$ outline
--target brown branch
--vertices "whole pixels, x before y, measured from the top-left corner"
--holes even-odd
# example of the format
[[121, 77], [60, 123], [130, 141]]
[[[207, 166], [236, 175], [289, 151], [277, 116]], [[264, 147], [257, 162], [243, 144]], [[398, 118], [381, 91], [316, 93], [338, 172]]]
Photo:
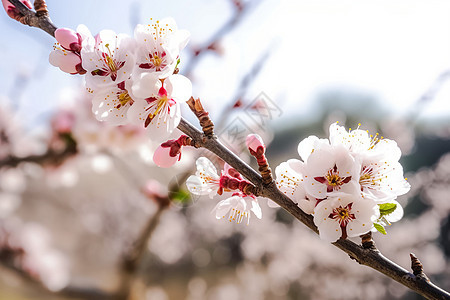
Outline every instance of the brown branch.
[[110, 294], [101, 290], [93, 288], [85, 288], [71, 287], [69, 286], [61, 290], [55, 292], [50, 290], [39, 281], [28, 273], [14, 265], [9, 258], [2, 257], [5, 254], [0, 251], [0, 265], [1, 263], [0, 271], [4, 272], [8, 272], [10, 276], [18, 276], [21, 283], [34, 290], [38, 291], [44, 295], [53, 296], [58, 296], [66, 298], [82, 299], [89, 300], [116, 300], [119, 298], [114, 294]]
[[34, 155], [23, 157], [9, 156], [0, 161], [0, 168], [5, 167], [15, 167], [22, 163], [27, 162], [41, 164], [45, 165], [47, 164], [54, 165], [58, 165], [65, 161], [68, 158], [78, 153], [77, 149], [76, 144], [68, 145], [65, 149], [61, 151], [57, 151], [50, 149], [45, 153], [41, 155]]
[[57, 28], [51, 21], [48, 16], [48, 12], [46, 8], [45, 1], [41, 0], [36, 1], [35, 6], [37, 12], [34, 12], [27, 7], [21, 2], [18, 0], [9, 0], [9, 2], [17, 8], [22, 15], [17, 21], [22, 23], [31, 27], [35, 27], [41, 29], [49, 34], [54, 37], [54, 33]]
[[[261, 176], [243, 161], [223, 145], [215, 137], [205, 138], [204, 134], [182, 118], [178, 128], [187, 135], [194, 139], [197, 144], [211, 151], [233, 167], [262, 191], [261, 195], [271, 199], [283, 208], [293, 216], [312, 230], [318, 234], [318, 230], [313, 221], [312, 216], [305, 213], [290, 199], [286, 195], [279, 191], [274, 182], [263, 185]], [[424, 279], [409, 272], [383, 256], [380, 252], [369, 249], [365, 249], [361, 246], [347, 239], [343, 240], [341, 239], [333, 244], [359, 263], [374, 269], [395, 280], [428, 299], [450, 299], [450, 293], [438, 287], [429, 281]], [[31, 22], [28, 25], [40, 28], [53, 36], [56, 28], [48, 18], [42, 18], [40, 22], [35, 23]], [[20, 11], [25, 14], [29, 12], [29, 10], [22, 12], [23, 5], [17, 0], [9, 0], [13, 4], [21, 7]], [[45, 30], [53, 27], [53, 31]]]
[[126, 255], [123, 260], [123, 264], [122, 266], [124, 273], [122, 277], [122, 281], [121, 286], [117, 294], [120, 299], [128, 299], [128, 297], [132, 291], [132, 287], [135, 280], [139, 274], [139, 268], [146, 252], [148, 243], [160, 220], [162, 214], [168, 206], [166, 205], [158, 205], [158, 208], [156, 212], [148, 221], [138, 238], [133, 244], [130, 251]]
[[[262, 177], [254, 170], [233, 153], [221, 144], [217, 139], [213, 138], [205, 139], [202, 133], [183, 118], [178, 127], [183, 132], [187, 135], [191, 136], [198, 144], [214, 153], [234, 168], [256, 186], [262, 188], [262, 196], [269, 198], [278, 204], [293, 216], [315, 232], [318, 233], [318, 229], [314, 224], [312, 216], [305, 213], [290, 199], [283, 193], [279, 191], [274, 182], [264, 185], [262, 182]], [[378, 250], [366, 249], [347, 239], [345, 240], [340, 239], [333, 244], [359, 263], [374, 269], [395, 280], [428, 299], [450, 299], [450, 293], [438, 287], [422, 277], [414, 275], [385, 257]]]

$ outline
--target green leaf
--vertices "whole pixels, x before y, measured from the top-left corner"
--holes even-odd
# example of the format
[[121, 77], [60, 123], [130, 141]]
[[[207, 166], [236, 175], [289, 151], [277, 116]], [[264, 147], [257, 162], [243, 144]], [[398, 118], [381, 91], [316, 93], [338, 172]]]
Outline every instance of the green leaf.
[[382, 204], [379, 204], [380, 213], [380, 217], [391, 214], [391, 213], [395, 211], [397, 207], [397, 204], [393, 203], [386, 203]]
[[169, 195], [170, 199], [181, 204], [185, 204], [189, 203], [190, 199], [190, 193], [187, 191], [181, 190], [177, 190], [179, 191], [170, 192]]
[[179, 57], [177, 60], [177, 62], [175, 68], [176, 69], [180, 63], [181, 61]]
[[376, 230], [385, 235], [387, 234], [386, 230], [385, 229], [382, 225], [375, 223], [374, 222], [374, 226]]

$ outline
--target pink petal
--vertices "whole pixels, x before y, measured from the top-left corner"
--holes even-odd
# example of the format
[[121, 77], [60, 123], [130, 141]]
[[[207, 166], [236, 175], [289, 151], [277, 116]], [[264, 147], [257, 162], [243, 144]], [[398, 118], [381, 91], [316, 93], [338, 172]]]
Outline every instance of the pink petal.
[[259, 147], [263, 147], [264, 150], [266, 148], [262, 139], [259, 135], [255, 134], [251, 134], [247, 136], [246, 140], [246, 144], [249, 149], [255, 152], [256, 152]]
[[167, 168], [172, 166], [178, 161], [179, 157], [179, 154], [174, 157], [170, 156], [170, 147], [166, 147], [164, 148], [160, 146], [156, 149], [156, 150], [153, 157], [153, 160], [156, 165], [163, 168]]
[[58, 28], [55, 32], [55, 37], [56, 39], [64, 48], [72, 50], [71, 48], [71, 44], [79, 44], [79, 40], [78, 35], [74, 30], [67, 28]]
[[[9, 17], [14, 18], [17, 16], [21, 15], [21, 14], [17, 8], [15, 8], [15, 6], [8, 1], [6, 0], [2, 0], [2, 2], [4, 9], [7, 13]], [[31, 3], [27, 0], [20, 0], [20, 2], [21, 2], [30, 9], [32, 9], [32, 7]]]
[[55, 66], [60, 68], [63, 71], [68, 73], [73, 74], [77, 73], [77, 68], [75, 67], [81, 63], [81, 58], [77, 55], [71, 52], [65, 52], [56, 50], [51, 52], [49, 58], [50, 63]]

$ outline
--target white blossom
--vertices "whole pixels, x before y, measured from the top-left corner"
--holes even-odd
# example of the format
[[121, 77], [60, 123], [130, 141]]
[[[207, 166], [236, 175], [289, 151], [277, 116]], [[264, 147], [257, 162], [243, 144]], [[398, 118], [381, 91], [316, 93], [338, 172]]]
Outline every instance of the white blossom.
[[322, 201], [316, 206], [314, 216], [314, 223], [318, 228], [321, 239], [330, 242], [336, 242], [339, 238], [354, 237], [366, 233], [372, 230], [373, 224], [377, 219], [379, 215], [379, 209], [375, 202], [369, 198], [364, 198], [360, 195], [343, 195], [332, 197]]
[[197, 169], [196, 174], [189, 177], [186, 182], [187, 187], [190, 192], [196, 195], [208, 195], [212, 199], [217, 193], [220, 187], [220, 177], [217, 173], [217, 171], [211, 161], [204, 157], [199, 157], [196, 162]]
[[178, 125], [181, 119], [180, 103], [187, 101], [192, 96], [192, 84], [187, 78], [181, 75], [173, 75], [161, 81], [156, 74], [150, 73], [144, 73], [133, 82], [132, 91], [132, 97], [135, 101], [128, 111], [128, 117], [131, 123], [145, 127], [148, 134], [152, 140], [163, 140], [169, 136]]
[[[295, 203], [297, 203], [302, 210], [309, 214], [313, 214], [314, 208], [317, 202], [315, 198], [307, 195], [304, 186], [304, 179], [301, 170], [303, 166], [303, 162], [299, 160], [295, 159], [291, 159], [286, 162], [281, 163], [275, 170], [277, 187], [285, 194]], [[277, 207], [279, 206], [272, 201], [269, 201], [268, 204], [271, 207]]]
[[361, 158], [361, 168], [359, 180], [359, 185], [360, 183], [362, 193], [373, 197], [379, 201], [384, 201], [388, 199], [395, 199], [397, 196], [402, 195], [408, 192], [410, 188], [410, 185], [404, 177], [402, 165], [398, 161], [392, 160], [391, 161], [378, 155], [374, 156], [364, 155]]
[[94, 90], [97, 88], [109, 85], [116, 85], [128, 79], [134, 66], [135, 39], [123, 34], [117, 34], [113, 31], [109, 30], [102, 30], [95, 38], [89, 37], [83, 40], [81, 52], [82, 64], [83, 68], [87, 71], [86, 76], [86, 83], [88, 88]]
[[263, 218], [262, 217], [262, 212], [257, 200], [254, 196], [246, 195], [242, 193], [234, 193], [232, 197], [226, 199], [219, 202], [213, 210], [212, 212], [216, 214], [216, 219], [221, 219], [227, 217], [227, 220], [230, 222], [234, 221], [239, 224], [246, 218], [247, 220], [247, 224], [249, 224], [251, 212], [259, 219]]
[[104, 121], [112, 125], [123, 125], [128, 123], [128, 110], [134, 102], [129, 93], [127, 87], [129, 81], [125, 82], [122, 82], [115, 86], [112, 86], [98, 90], [94, 93], [92, 101], [92, 111], [98, 121]]
[[360, 166], [358, 162], [350, 155], [349, 151], [342, 146], [338, 145], [318, 149], [310, 154], [305, 164], [301, 173], [303, 174], [306, 192], [314, 197], [318, 199], [322, 199], [337, 193], [358, 194], [360, 188], [358, 183]]
[[185, 47], [189, 39], [189, 32], [185, 30], [178, 30], [175, 20], [172, 18], [166, 18], [161, 20], [157, 20], [147, 25], [140, 24], [136, 26], [134, 34], [138, 45], [136, 67], [134, 72], [138, 73], [143, 72], [155, 72], [159, 78], [163, 78], [167, 77], [173, 73], [177, 63], [180, 51]]

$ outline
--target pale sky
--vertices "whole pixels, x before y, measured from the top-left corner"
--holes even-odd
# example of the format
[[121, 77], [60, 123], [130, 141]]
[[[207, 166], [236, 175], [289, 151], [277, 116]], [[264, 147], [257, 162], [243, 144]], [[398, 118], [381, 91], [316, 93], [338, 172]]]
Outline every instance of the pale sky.
[[[272, 54], [265, 64], [261, 72], [248, 90], [247, 97], [251, 99], [263, 91], [282, 106], [286, 116], [300, 116], [311, 114], [317, 92], [332, 87], [344, 87], [367, 91], [378, 96], [393, 114], [403, 114], [424, 93], [441, 73], [450, 68], [450, 2], [445, 0], [338, 1], [311, 0], [293, 1], [265, 0], [244, 21], [222, 41], [223, 56], [208, 55], [198, 64], [193, 75], [194, 95], [202, 98], [209, 105], [213, 116], [220, 113], [224, 103], [231, 99], [243, 75], [268, 49], [272, 49]], [[191, 45], [197, 45], [209, 37], [231, 16], [232, 8], [228, 0], [204, 0], [184, 1], [176, 0], [160, 2], [146, 1], [96, 0], [47, 0], [53, 21], [57, 26], [74, 28], [81, 23], [87, 25], [94, 34], [104, 28], [132, 35], [134, 26], [130, 20], [130, 14], [143, 23], [150, 18], [174, 17], [180, 27], [191, 32]], [[32, 79], [21, 92], [20, 102], [16, 103], [24, 117], [31, 123], [46, 116], [54, 107], [63, 105], [77, 92], [82, 78], [62, 73], [47, 62], [54, 40], [44, 32], [18, 24], [2, 14], [0, 18], [0, 56], [0, 97], [8, 96], [19, 73], [28, 74]], [[422, 117], [450, 116], [450, 82], [444, 85], [433, 102], [424, 109]]]

